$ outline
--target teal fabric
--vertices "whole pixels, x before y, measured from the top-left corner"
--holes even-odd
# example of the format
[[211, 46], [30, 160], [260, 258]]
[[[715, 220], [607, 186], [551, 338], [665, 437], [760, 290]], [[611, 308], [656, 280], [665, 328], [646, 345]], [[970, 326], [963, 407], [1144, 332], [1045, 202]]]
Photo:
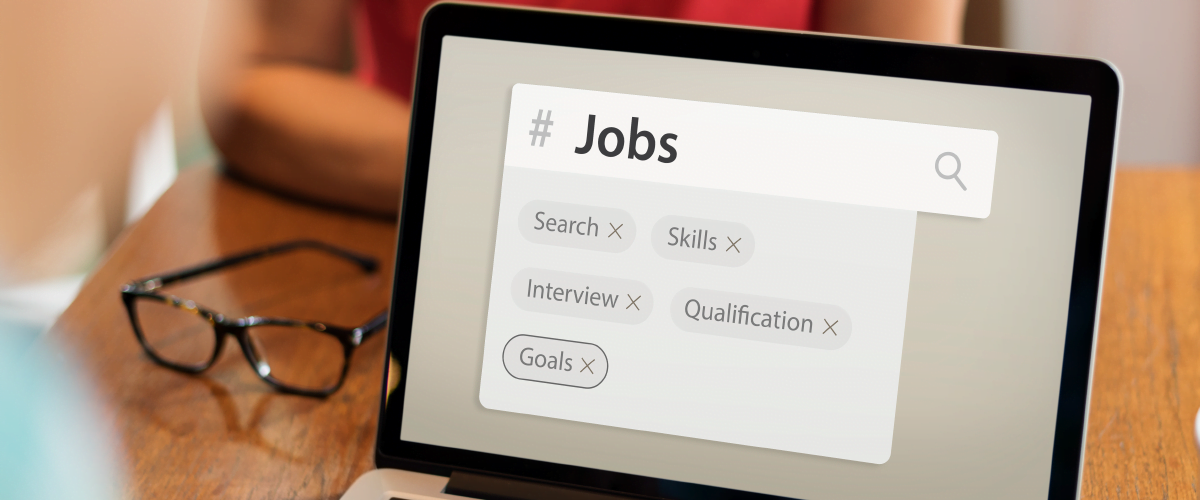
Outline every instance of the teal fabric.
[[81, 381], [75, 378], [74, 365], [64, 354], [52, 350], [39, 340], [40, 330], [34, 326], [0, 322], [0, 499], [32, 499], [93, 498], [103, 500], [119, 498], [121, 485], [119, 455], [103, 417]]

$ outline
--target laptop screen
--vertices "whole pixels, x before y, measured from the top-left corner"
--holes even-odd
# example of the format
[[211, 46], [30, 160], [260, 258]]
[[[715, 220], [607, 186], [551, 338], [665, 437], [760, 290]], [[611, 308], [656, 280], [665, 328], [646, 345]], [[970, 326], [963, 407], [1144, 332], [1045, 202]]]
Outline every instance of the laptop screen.
[[1049, 483], [1090, 106], [1089, 96], [521, 43], [449, 36], [443, 39], [418, 269], [401, 432], [392, 439], [790, 497], [833, 499], [1045, 498]]

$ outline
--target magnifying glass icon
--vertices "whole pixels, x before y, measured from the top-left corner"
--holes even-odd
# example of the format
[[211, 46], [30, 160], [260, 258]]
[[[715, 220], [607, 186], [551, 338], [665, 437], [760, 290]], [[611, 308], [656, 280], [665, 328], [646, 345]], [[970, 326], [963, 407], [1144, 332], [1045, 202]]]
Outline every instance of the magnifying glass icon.
[[[938, 156], [935, 162], [935, 171], [942, 179], [954, 179], [965, 192], [967, 189], [963, 182], [959, 179], [958, 175], [961, 170], [961, 162], [958, 156], [951, 152], [945, 152]], [[952, 174], [944, 174], [940, 167], [942, 159], [946, 157], [954, 158], [953, 159], [956, 165]]]

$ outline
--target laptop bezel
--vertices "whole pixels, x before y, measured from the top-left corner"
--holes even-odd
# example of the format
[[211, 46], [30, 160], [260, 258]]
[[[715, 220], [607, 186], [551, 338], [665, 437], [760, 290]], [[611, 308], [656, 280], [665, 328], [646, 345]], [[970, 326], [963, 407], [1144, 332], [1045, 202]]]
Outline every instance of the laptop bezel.
[[[1092, 98], [1063, 359], [1048, 498], [1074, 498], [1078, 492], [1082, 468], [1094, 338], [1096, 332], [1121, 89], [1120, 77], [1112, 66], [1099, 60], [966, 47], [911, 43], [811, 33], [777, 31], [622, 17], [464, 4], [439, 4], [429, 9], [423, 22], [414, 89], [408, 163], [400, 219], [387, 351], [402, 368], [408, 365], [422, 227], [443, 37], [453, 36], [850, 73], [1086, 95]], [[376, 466], [445, 475], [457, 470], [522, 478], [632, 495], [673, 498], [778, 498], [757, 493], [399, 440], [406, 384], [401, 383], [389, 397], [384, 376], [376, 448]]]

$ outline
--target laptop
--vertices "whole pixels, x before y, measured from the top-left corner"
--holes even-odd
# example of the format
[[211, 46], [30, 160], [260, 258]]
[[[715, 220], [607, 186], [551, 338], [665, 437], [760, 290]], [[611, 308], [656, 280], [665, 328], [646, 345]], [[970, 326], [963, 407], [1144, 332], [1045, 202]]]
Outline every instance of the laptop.
[[1121, 91], [1118, 71], [1104, 61], [943, 45], [473, 5], [442, 4], [426, 13], [421, 39], [376, 451], [377, 469], [359, 478], [343, 498], [350, 500], [454, 498], [508, 499], [726, 498], [875, 499], [1057, 499], [1078, 497]]

